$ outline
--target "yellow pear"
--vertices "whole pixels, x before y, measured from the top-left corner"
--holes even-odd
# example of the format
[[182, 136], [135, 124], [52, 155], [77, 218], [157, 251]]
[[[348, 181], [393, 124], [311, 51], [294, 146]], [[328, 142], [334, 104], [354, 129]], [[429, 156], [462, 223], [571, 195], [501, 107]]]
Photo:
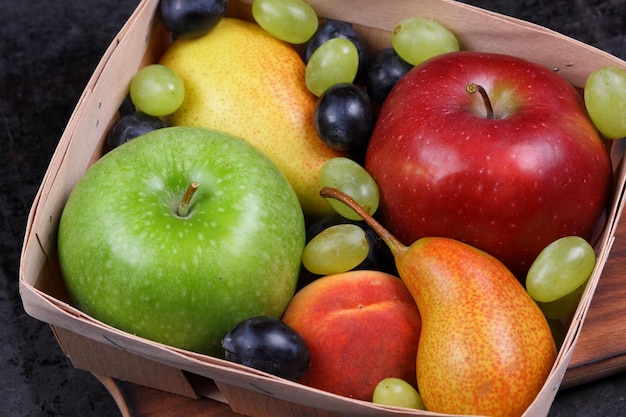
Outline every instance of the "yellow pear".
[[185, 87], [185, 98], [180, 108], [170, 116], [170, 124], [200, 126], [221, 130], [242, 138], [257, 148], [276, 164], [286, 177], [296, 193], [307, 216], [318, 217], [333, 213], [332, 207], [319, 195], [319, 172], [323, 164], [330, 158], [345, 155], [326, 146], [317, 136], [313, 121], [316, 98], [307, 88], [305, 82], [305, 64], [292, 46], [271, 36], [255, 23], [233, 18], [223, 18], [218, 25], [205, 35], [196, 38], [176, 40], [165, 52], [159, 62], [174, 70], [183, 80]]
[[520, 417], [533, 401], [546, 381], [556, 358], [556, 347], [547, 320], [517, 279], [500, 261], [486, 253], [462, 242], [447, 238], [433, 237], [419, 239], [407, 248], [370, 216], [353, 200], [337, 190], [324, 188], [321, 195], [338, 199], [353, 208], [383, 239], [391, 249], [399, 275], [413, 297], [421, 315], [422, 323], [416, 362], [418, 388], [427, 410], [439, 413], [499, 417]]

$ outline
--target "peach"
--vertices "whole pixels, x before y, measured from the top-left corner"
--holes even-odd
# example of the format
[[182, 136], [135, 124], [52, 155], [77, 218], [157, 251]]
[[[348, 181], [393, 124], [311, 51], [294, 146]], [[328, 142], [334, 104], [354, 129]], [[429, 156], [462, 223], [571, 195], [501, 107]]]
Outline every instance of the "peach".
[[416, 356], [421, 327], [421, 319], [416, 304], [402, 281], [393, 275], [377, 271], [359, 270], [319, 278], [298, 291], [288, 306], [282, 320], [301, 334], [308, 345], [311, 355], [311, 362], [308, 370], [297, 382], [336, 394], [362, 400], [371, 401], [375, 386], [383, 379], [389, 377], [401, 378], [416, 387]]

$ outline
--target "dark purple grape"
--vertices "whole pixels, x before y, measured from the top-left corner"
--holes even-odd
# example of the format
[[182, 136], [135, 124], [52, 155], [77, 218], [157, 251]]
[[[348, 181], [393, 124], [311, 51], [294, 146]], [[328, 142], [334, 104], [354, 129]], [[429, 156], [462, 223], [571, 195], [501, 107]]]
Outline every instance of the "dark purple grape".
[[336, 150], [363, 154], [375, 124], [375, 115], [373, 106], [367, 93], [359, 86], [349, 83], [340, 83], [328, 88], [320, 97], [317, 102], [314, 114], [314, 124], [318, 135], [326, 145]]
[[136, 111], [136, 112], [125, 115], [118, 119], [107, 134], [106, 141], [106, 150], [109, 151], [136, 137], [154, 130], [166, 127], [166, 125], [162, 120], [157, 117], [148, 115], [142, 112]]
[[279, 319], [267, 316], [257, 316], [242, 321], [235, 326], [222, 340], [226, 360], [244, 365], [284, 378], [294, 381], [304, 374], [310, 364], [310, 352], [306, 343], [300, 334]]
[[118, 109], [120, 116], [124, 116], [128, 114], [134, 113], [137, 109], [135, 105], [134, 105], [130, 96], [130, 94], [127, 94], [124, 100], [120, 105]]
[[365, 75], [365, 83], [369, 96], [374, 103], [381, 105], [398, 80], [414, 67], [405, 61], [391, 48], [387, 48], [382, 50], [370, 58], [367, 64]]
[[210, 31], [221, 19], [225, 14], [228, 4], [228, 0], [160, 0], [160, 12], [163, 24], [167, 31], [171, 33], [174, 38], [193, 38], [204, 34]]
[[307, 62], [315, 50], [327, 41], [338, 37], [347, 39], [354, 43], [357, 49], [359, 57], [359, 67], [354, 81], [358, 80], [364, 73], [367, 61], [367, 55], [366, 50], [359, 34], [353, 28], [350, 24], [342, 21], [328, 19], [326, 22], [319, 26], [312, 38], [307, 42], [304, 55], [304, 61]]

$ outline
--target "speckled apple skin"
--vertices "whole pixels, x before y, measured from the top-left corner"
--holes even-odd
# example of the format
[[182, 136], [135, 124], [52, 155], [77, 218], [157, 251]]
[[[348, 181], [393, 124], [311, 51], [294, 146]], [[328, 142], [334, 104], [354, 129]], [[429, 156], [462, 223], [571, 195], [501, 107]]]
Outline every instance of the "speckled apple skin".
[[307, 371], [297, 382], [347, 397], [371, 401], [374, 389], [381, 380], [388, 377], [399, 377], [416, 387], [416, 375], [415, 360], [420, 335], [421, 321], [416, 305], [407, 289], [400, 279], [392, 275], [377, 271], [359, 270], [319, 278], [296, 293], [282, 319], [304, 337], [311, 354], [311, 364]]
[[233, 18], [223, 18], [217, 26], [204, 36], [191, 39], [179, 39], [163, 53], [160, 63], [174, 69], [185, 83], [185, 98], [180, 108], [170, 117], [171, 123], [178, 125], [202, 126], [222, 130], [243, 138], [268, 156], [287, 177], [299, 198], [306, 216], [319, 217], [334, 213], [328, 202], [319, 196], [319, 170], [330, 157], [347, 156], [326, 146], [318, 137], [313, 122], [313, 116], [317, 98], [307, 89], [305, 82], [305, 65], [293, 46], [279, 40], [268, 33], [257, 24]]
[[[58, 238], [59, 259], [66, 284], [77, 307], [95, 318], [129, 333], [177, 347], [222, 356], [221, 339], [240, 320], [256, 315], [280, 317], [295, 291], [304, 241], [304, 217], [296, 196], [286, 179], [269, 159], [241, 139], [207, 129], [184, 127], [172, 127], [158, 130], [132, 140], [102, 157], [81, 178], [70, 195], [61, 217]], [[177, 208], [187, 188], [195, 180], [199, 187], [191, 202], [189, 215], [184, 218], [177, 215]]]
[[428, 410], [441, 413], [511, 417], [520, 417], [540, 391], [556, 359], [556, 347], [546, 319], [516, 278], [502, 263], [486, 253], [458, 241], [445, 238], [424, 238], [416, 242], [405, 252], [396, 257], [398, 271], [416, 302], [422, 317], [422, 329], [417, 359], [417, 378], [420, 393]]

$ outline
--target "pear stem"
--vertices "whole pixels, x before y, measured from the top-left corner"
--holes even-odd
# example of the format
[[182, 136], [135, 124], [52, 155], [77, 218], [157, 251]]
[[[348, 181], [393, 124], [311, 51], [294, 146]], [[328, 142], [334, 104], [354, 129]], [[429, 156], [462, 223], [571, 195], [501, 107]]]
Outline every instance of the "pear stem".
[[348, 195], [337, 189], [329, 187], [323, 187], [320, 192], [320, 195], [325, 198], [332, 198], [341, 202], [353, 210], [357, 214], [380, 236], [390, 249], [394, 257], [406, 251], [407, 247], [394, 236], [377, 221], [358, 203]]
[[189, 213], [190, 203], [193, 196], [197, 190], [199, 186], [197, 182], [192, 182], [187, 189], [182, 199], [178, 209], [177, 214], [181, 217], [187, 217]]
[[485, 89], [481, 86], [473, 83], [469, 83], [466, 87], [467, 93], [471, 95], [477, 92], [481, 95], [485, 105], [487, 113], [487, 119], [494, 119], [495, 117], [491, 101]]

